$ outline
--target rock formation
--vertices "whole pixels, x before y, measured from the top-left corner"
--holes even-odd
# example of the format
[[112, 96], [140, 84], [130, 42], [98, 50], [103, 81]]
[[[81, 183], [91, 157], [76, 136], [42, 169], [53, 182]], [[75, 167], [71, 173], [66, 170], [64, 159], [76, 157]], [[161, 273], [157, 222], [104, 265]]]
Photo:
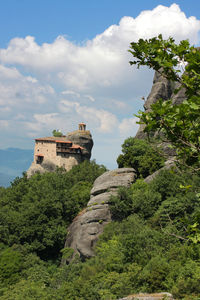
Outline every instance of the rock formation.
[[[150, 111], [151, 109], [151, 105], [155, 103], [156, 101], [160, 99], [167, 100], [171, 98], [174, 88], [172, 83], [161, 75], [159, 72], [155, 72], [154, 76], [153, 83], [151, 91], [146, 100], [144, 106], [145, 111]], [[138, 138], [145, 138], [145, 133], [143, 132], [145, 125], [141, 124], [137, 133], [135, 137]]]
[[144, 295], [143, 293], [131, 295], [124, 298], [117, 299], [120, 300], [172, 300], [174, 299], [172, 295], [169, 293], [163, 292], [165, 293], [147, 294], [145, 293]]
[[71, 141], [75, 144], [77, 144], [83, 147], [84, 148], [82, 151], [82, 152], [84, 159], [90, 159], [91, 155], [91, 151], [93, 146], [93, 140], [90, 131], [88, 130], [82, 131], [78, 130], [68, 133], [68, 134], [66, 138]]
[[[71, 247], [74, 251], [74, 255], [78, 254], [82, 260], [94, 256], [94, 252], [93, 248], [99, 236], [103, 231], [104, 226], [111, 221], [111, 216], [109, 208], [109, 200], [111, 195], [116, 195], [118, 187], [123, 186], [128, 187], [134, 182], [136, 178], [136, 174], [134, 169], [130, 168], [123, 168], [110, 171], [106, 172], [95, 180], [93, 187], [91, 191], [91, 196], [86, 209], [81, 212], [74, 220], [68, 228], [68, 233], [65, 245], [65, 247]], [[63, 259], [62, 264], [66, 263], [66, 259]]]
[[[156, 71], [154, 75], [153, 83], [152, 88], [149, 95], [148, 96], [146, 102], [145, 100], [144, 108], [147, 112], [151, 110], [151, 105], [155, 103], [156, 103], [157, 100], [162, 99], [163, 99], [163, 101], [167, 100], [172, 99], [173, 104], [179, 104], [183, 102], [185, 98], [185, 89], [183, 88], [179, 90], [177, 94], [174, 93], [174, 90], [179, 88], [180, 84], [179, 83], [175, 84], [164, 77], [158, 72]], [[146, 135], [143, 131], [145, 127], [145, 125], [141, 124], [137, 133], [135, 137], [138, 138], [145, 138]]]
[[[183, 88], [178, 91], [178, 93], [174, 93], [174, 90], [179, 88], [180, 87], [180, 83], [175, 84], [164, 77], [158, 72], [156, 71], [154, 75], [153, 83], [151, 91], [144, 105], [144, 108], [146, 112], [151, 111], [151, 105], [155, 103], [160, 99], [164, 101], [171, 99], [173, 104], [179, 104], [183, 102], [186, 96], [185, 95], [185, 89]], [[176, 154], [175, 150], [171, 147], [169, 142], [161, 142], [160, 145], [164, 152], [167, 158], [171, 161]], [[139, 139], [143, 139], [146, 137], [146, 133], [144, 133], [145, 124], [141, 124], [135, 137]], [[157, 135], [157, 133], [154, 134]]]

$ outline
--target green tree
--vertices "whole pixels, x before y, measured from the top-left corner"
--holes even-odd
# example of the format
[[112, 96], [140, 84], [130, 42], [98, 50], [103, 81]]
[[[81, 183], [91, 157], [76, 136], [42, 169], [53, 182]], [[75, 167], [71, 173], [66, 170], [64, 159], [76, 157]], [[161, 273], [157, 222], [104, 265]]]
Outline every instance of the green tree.
[[56, 137], [62, 137], [63, 135], [64, 134], [60, 131], [55, 129], [52, 131], [53, 136]]
[[0, 198], [0, 241], [6, 245], [11, 246], [15, 244], [25, 245], [30, 251], [35, 251], [43, 260], [56, 259], [60, 256], [60, 251], [63, 247], [66, 236], [66, 229], [73, 219], [86, 205], [89, 200], [91, 188], [94, 180], [106, 170], [104, 166], [99, 166], [94, 162], [85, 161], [81, 164], [74, 167], [68, 172], [59, 168], [55, 173], [35, 174], [28, 180], [25, 174], [22, 178], [16, 178], [10, 187], [4, 190]]
[[122, 146], [122, 154], [117, 159], [117, 161], [119, 168], [126, 167], [131, 167], [135, 169], [138, 176], [145, 178], [146, 177], [162, 167], [164, 164], [164, 155], [162, 152], [162, 150], [157, 147], [153, 144], [145, 140], [142, 140], [131, 137], [129, 137], [129, 138], [125, 140]]
[[150, 112], [139, 112], [140, 122], [141, 123], [146, 125], [144, 131], [148, 133], [158, 131], [162, 132], [168, 141], [175, 147], [178, 157], [183, 164], [189, 166], [195, 166], [195, 169], [199, 169], [200, 155], [200, 88], [200, 70], [199, 66], [200, 62], [200, 51], [193, 46], [190, 46], [187, 40], [182, 41], [177, 45], [172, 37], [166, 40], [164, 40], [161, 35], [157, 36], [148, 40], [141, 39], [136, 43], [132, 41], [129, 52], [134, 56], [135, 60], [130, 62], [131, 65], [137, 65], [138, 69], [141, 66], [146, 66], [155, 70], [162, 74], [166, 78], [178, 84], [178, 87], [175, 91], [175, 93], [184, 88], [185, 90], [186, 99], [179, 105], [173, 105], [171, 100], [165, 101], [161, 100], [152, 105]]

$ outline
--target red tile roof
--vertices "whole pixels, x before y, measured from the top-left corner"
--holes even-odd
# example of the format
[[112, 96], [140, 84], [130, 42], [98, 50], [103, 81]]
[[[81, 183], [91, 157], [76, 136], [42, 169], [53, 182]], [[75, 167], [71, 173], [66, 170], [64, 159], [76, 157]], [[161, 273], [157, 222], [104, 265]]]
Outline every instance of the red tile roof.
[[79, 145], [73, 144], [72, 147], [69, 148], [74, 149], [82, 149], [80, 150], [85, 149]]
[[36, 141], [43, 142], [50, 141], [56, 143], [60, 143], [71, 144], [72, 146], [68, 148], [71, 149], [79, 149], [83, 150], [84, 148], [77, 144], [73, 144], [73, 142], [68, 140], [65, 140], [64, 137], [46, 137], [42, 138], [38, 138], [34, 140]]
[[72, 142], [70, 141], [56, 140], [54, 141], [57, 143], [63, 143], [72, 144]]

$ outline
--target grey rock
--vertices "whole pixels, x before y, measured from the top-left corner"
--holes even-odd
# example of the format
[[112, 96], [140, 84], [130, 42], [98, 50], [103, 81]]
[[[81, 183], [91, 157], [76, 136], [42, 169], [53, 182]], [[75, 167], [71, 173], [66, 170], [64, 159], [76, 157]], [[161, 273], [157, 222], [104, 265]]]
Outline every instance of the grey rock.
[[78, 131], [74, 131], [69, 133], [68, 132], [67, 139], [71, 141], [75, 144], [77, 144], [83, 147], [84, 148], [82, 151], [82, 152], [84, 159], [90, 159], [91, 155], [91, 153], [93, 145], [93, 141], [91, 133], [88, 130], [84, 131], [76, 130]]
[[[109, 171], [98, 177], [94, 183], [91, 193], [90, 201], [88, 203], [87, 208], [82, 211], [82, 213], [77, 216], [72, 223], [68, 228], [68, 232], [66, 240], [65, 247], [69, 247], [74, 249], [72, 260], [77, 253], [82, 260], [94, 256], [94, 246], [98, 239], [100, 234], [102, 234], [105, 225], [111, 221], [111, 216], [109, 208], [109, 199], [111, 195], [116, 195], [118, 187], [123, 186], [129, 187], [135, 180], [136, 178], [135, 170], [131, 168], [124, 168], [122, 169], [118, 169], [111, 171]], [[62, 264], [66, 263], [66, 259], [62, 259]]]
[[89, 207], [95, 205], [101, 204], [105, 204], [109, 203], [109, 198], [110, 200], [111, 195], [115, 196], [117, 195], [117, 191], [115, 190], [111, 190], [113, 191], [105, 192], [103, 193], [95, 196], [91, 195], [90, 200], [91, 201], [89, 201], [87, 206]]
[[[155, 103], [157, 100], [162, 99], [163, 99], [163, 101], [170, 99], [174, 89], [173, 85], [170, 81], [163, 77], [160, 73], [156, 71], [154, 75], [153, 83], [151, 91], [144, 105], [144, 109], [147, 111], [150, 111], [151, 109], [151, 105]], [[144, 138], [147, 136], [146, 135], [143, 131], [145, 127], [145, 125], [143, 124], [141, 124], [138, 131], [136, 135], [136, 138]]]
[[136, 174], [133, 168], [121, 168], [121, 169], [117, 169], [112, 171], [109, 171], [105, 173], [99, 177], [95, 180], [94, 185], [91, 191], [91, 195], [96, 195], [109, 191], [109, 190], [118, 188], [120, 186], [130, 186], [130, 185], [134, 180], [136, 178]]
[[175, 161], [176, 161], [175, 157], [172, 157], [172, 158], [168, 160], [165, 162], [165, 166], [161, 168], [155, 172], [144, 179], [144, 180], [146, 183], [150, 183], [161, 171], [170, 169], [176, 166]]
[[[186, 98], [185, 92], [185, 88], [183, 88], [179, 90], [177, 94], [173, 93], [172, 97], [171, 97], [173, 104], [179, 104], [183, 102]], [[177, 85], [176, 83], [175, 89], [179, 88], [180, 87], [180, 83], [178, 83]]]
[[27, 171], [27, 177], [29, 178], [33, 175], [37, 173], [44, 174], [42, 173], [49, 172], [54, 172], [56, 169], [56, 165], [51, 162], [45, 161], [44, 163], [40, 164], [38, 164], [32, 163], [30, 167]]
[[153, 83], [151, 91], [145, 103], [145, 109], [148, 110], [150, 109], [152, 104], [154, 104], [157, 100], [161, 98], [161, 99], [166, 100], [170, 99], [174, 89], [173, 84], [159, 73], [159, 72], [156, 71], [154, 75]]
[[101, 221], [107, 222], [105, 221], [110, 220], [110, 217], [109, 208], [107, 204], [102, 205], [94, 206], [93, 207], [89, 209], [91, 210], [86, 210], [85, 214], [82, 216], [81, 221], [81, 225], [84, 224], [98, 222], [103, 222]]
[[[186, 99], [185, 90], [184, 88], [180, 89], [177, 94], [173, 92], [180, 87], [180, 83], [175, 84], [164, 77], [158, 72], [156, 71], [154, 76], [152, 89], [144, 105], [144, 109], [148, 112], [149, 111], [151, 111], [151, 105], [155, 103], [160, 99], [164, 101], [171, 99], [172, 99], [172, 104], [177, 105], [181, 103]], [[176, 155], [176, 151], [174, 149], [170, 148], [170, 144], [165, 142], [158, 146], [161, 146], [166, 157], [170, 159], [171, 157]], [[144, 133], [145, 125], [141, 124], [135, 137], [141, 139], [147, 138], [146, 137], [146, 133]], [[162, 137], [163, 136], [159, 133], [155, 133], [154, 137], [158, 136]]]
[[161, 293], [155, 293], [153, 294], [141, 293], [128, 296], [127, 297], [118, 299], [119, 300], [174, 300], [173, 296], [172, 295], [172, 294], [165, 292]]

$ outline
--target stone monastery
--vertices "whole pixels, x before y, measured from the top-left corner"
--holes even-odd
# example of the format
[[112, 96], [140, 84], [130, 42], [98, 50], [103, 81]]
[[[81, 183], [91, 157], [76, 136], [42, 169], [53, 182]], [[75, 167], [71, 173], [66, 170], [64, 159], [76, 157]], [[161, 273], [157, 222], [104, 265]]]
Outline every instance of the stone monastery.
[[86, 130], [86, 124], [80, 122], [78, 130], [74, 131], [70, 133], [66, 136], [56, 137], [55, 136], [40, 138], [35, 139], [34, 159], [32, 164], [27, 173], [28, 178], [34, 174], [34, 173], [38, 172], [42, 173], [46, 171], [54, 171], [58, 167], [63, 167], [68, 171], [75, 165], [80, 163], [86, 159], [90, 159], [91, 155], [91, 151], [93, 146], [93, 142], [92, 137], [90, 131]]

